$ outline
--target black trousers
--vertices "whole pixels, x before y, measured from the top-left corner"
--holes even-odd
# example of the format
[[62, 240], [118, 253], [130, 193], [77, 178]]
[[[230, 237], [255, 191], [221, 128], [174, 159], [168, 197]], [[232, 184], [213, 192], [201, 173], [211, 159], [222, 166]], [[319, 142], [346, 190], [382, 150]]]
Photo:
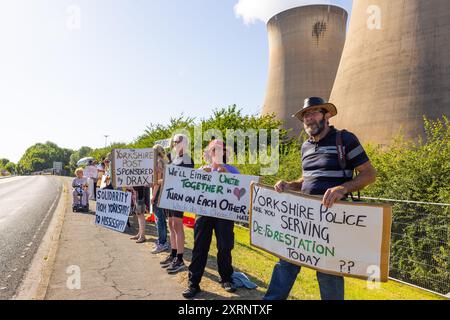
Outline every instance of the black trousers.
[[207, 262], [208, 254], [212, 238], [213, 229], [216, 236], [218, 253], [217, 256], [218, 271], [221, 278], [221, 282], [231, 282], [233, 272], [231, 251], [234, 247], [234, 221], [227, 220], [204, 216], [198, 216], [196, 220], [194, 231], [194, 246], [192, 254], [192, 261], [189, 267], [189, 286], [198, 287], [204, 272]]
[[96, 200], [96, 196], [97, 184], [97, 179], [93, 179], [94, 183], [94, 200]]

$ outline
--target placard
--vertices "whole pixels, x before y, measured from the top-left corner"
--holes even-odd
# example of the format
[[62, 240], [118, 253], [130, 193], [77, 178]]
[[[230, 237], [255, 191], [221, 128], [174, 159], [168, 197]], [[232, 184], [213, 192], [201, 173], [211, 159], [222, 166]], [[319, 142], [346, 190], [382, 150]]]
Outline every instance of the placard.
[[149, 187], [153, 185], [155, 177], [155, 165], [156, 165], [154, 149], [150, 148], [143, 149], [112, 149], [112, 165], [111, 169], [112, 179], [112, 184], [115, 189], [123, 187], [136, 187], [140, 186]]
[[377, 205], [340, 201], [328, 209], [322, 205], [322, 198], [292, 192], [278, 193], [273, 188], [257, 184], [253, 184], [251, 188], [251, 210], [250, 214], [251, 244], [294, 264], [311, 268], [325, 273], [365, 279], [372, 278], [385, 283], [388, 279], [390, 236], [392, 210], [391, 206], [383, 204]]
[[96, 215], [95, 224], [120, 232], [124, 232], [131, 209], [131, 200], [132, 194], [129, 192], [124, 192], [116, 190], [102, 189], [98, 189], [96, 193], [97, 197], [96, 202]]
[[253, 176], [227, 173], [209, 172], [176, 166], [170, 165], [166, 167], [164, 175], [164, 182], [162, 187], [158, 206], [165, 209], [187, 212], [191, 212], [200, 215], [209, 216], [241, 222], [249, 222], [250, 194], [250, 186], [252, 181], [259, 182], [259, 177]]

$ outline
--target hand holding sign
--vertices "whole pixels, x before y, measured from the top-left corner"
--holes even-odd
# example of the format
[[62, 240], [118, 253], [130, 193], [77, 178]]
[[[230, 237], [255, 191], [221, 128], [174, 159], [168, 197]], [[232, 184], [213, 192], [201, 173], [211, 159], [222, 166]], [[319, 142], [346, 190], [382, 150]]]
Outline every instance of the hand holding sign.
[[366, 279], [372, 274], [368, 273], [374, 266], [380, 270], [380, 281], [385, 282], [388, 278], [389, 245], [392, 210], [389, 205], [375, 205], [340, 202], [335, 204], [332, 211], [324, 206], [321, 198], [292, 192], [278, 193], [272, 188], [257, 184], [253, 184], [250, 190], [252, 203], [250, 215], [251, 241], [252, 245], [275, 255], [294, 264], [305, 266], [325, 273]]
[[208, 216], [230, 220], [244, 222], [248, 222], [248, 213], [250, 201], [247, 190], [249, 190], [252, 181], [258, 181], [259, 177], [253, 176], [214, 172], [207, 172], [204, 170], [198, 170], [168, 165], [166, 168], [164, 178], [164, 184], [161, 189], [160, 201], [158, 207], [166, 209], [195, 213], [199, 215]]
[[345, 187], [341, 186], [336, 186], [338, 187], [331, 188], [327, 190], [323, 197], [323, 198], [322, 202], [324, 206], [328, 208], [332, 208], [333, 204], [337, 201], [343, 199], [348, 192]]

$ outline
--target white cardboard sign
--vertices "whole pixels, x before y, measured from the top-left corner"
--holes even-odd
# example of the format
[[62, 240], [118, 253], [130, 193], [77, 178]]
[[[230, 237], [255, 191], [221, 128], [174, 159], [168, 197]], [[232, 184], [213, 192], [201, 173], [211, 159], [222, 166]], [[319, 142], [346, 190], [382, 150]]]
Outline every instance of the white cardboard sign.
[[304, 195], [299, 193], [278, 193], [272, 188], [253, 183], [251, 190], [251, 211], [250, 224], [252, 245], [275, 255], [294, 264], [311, 268], [325, 273], [365, 279], [376, 277], [379, 281], [387, 282], [388, 276], [391, 219], [392, 211], [390, 205], [377, 205], [339, 201], [330, 210], [321, 204], [322, 198]]
[[258, 182], [260, 177], [254, 176], [226, 173], [210, 172], [170, 165], [165, 168], [164, 180], [158, 206], [165, 209], [194, 213], [199, 215], [210, 216], [234, 221], [245, 222], [249, 222], [250, 196], [250, 186], [252, 181]]

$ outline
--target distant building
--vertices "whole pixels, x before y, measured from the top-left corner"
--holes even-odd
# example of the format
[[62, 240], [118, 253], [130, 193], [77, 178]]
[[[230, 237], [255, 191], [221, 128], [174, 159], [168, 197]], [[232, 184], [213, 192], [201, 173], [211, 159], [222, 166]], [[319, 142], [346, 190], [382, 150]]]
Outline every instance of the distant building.
[[329, 99], [338, 68], [345, 41], [348, 14], [345, 10], [337, 6], [325, 5], [312, 5], [294, 8], [280, 13], [271, 18], [267, 24], [270, 57], [267, 89], [262, 114], [275, 113], [278, 119], [284, 120], [284, 127], [293, 129], [296, 136], [303, 128], [297, 119], [290, 116], [297, 112], [303, 104], [304, 99], [313, 96], [318, 96]]

